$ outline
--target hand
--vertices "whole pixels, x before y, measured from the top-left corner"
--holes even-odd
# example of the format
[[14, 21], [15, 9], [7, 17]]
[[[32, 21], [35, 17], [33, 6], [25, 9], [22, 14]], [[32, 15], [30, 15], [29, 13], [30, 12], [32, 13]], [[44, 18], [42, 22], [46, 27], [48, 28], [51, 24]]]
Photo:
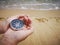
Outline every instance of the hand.
[[9, 24], [7, 20], [0, 20], [0, 34], [1, 34], [5, 33], [8, 29], [9, 28]]
[[[28, 24], [26, 24], [25, 25], [22, 30], [16, 31], [13, 30], [9, 27], [8, 29], [3, 35], [2, 41], [4, 45], [16, 45], [21, 41], [23, 40], [30, 35], [33, 31], [31, 26], [31, 22]], [[23, 20], [25, 19], [25, 22], [28, 23], [26, 22], [31, 21], [27, 16], [23, 16], [24, 17], [22, 18], [20, 18], [20, 17], [23, 17], [21, 16], [11, 16], [13, 17], [8, 18], [8, 20], [6, 20], [10, 23], [13, 19], [15, 19], [19, 17], [19, 20], [20, 19]]]

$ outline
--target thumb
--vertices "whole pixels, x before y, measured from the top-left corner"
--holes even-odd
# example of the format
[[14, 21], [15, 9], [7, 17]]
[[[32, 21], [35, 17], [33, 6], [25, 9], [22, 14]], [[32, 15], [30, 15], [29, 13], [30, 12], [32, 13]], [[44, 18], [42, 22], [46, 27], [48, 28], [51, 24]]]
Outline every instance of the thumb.
[[19, 30], [21, 31], [16, 31], [17, 37], [26, 37], [30, 35], [32, 32], [33, 34], [33, 30]]
[[9, 26], [9, 23], [5, 20], [1, 21], [0, 22], [0, 30], [1, 28], [0, 32], [2, 33], [4, 33], [8, 30]]
[[15, 34], [17, 36], [14, 36], [18, 39], [17, 40], [21, 41], [19, 40], [23, 40], [31, 34], [33, 33], [33, 30], [19, 30], [21, 31], [16, 31]]

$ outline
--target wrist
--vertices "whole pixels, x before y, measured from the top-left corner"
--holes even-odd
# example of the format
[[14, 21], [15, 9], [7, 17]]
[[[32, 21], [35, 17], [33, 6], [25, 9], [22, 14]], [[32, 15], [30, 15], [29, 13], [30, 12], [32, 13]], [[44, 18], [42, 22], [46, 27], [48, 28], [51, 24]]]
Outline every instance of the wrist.
[[17, 43], [11, 39], [10, 39], [7, 37], [2, 37], [0, 41], [0, 44], [3, 45], [17, 45]]

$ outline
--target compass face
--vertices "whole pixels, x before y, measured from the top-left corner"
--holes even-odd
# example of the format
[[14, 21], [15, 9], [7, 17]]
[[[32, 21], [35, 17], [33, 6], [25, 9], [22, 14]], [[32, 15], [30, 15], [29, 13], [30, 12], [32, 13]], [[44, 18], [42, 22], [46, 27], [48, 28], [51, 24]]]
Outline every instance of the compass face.
[[17, 19], [13, 19], [15, 20], [12, 20], [10, 24], [11, 28], [18, 30], [19, 29], [23, 27], [24, 25], [24, 21]]

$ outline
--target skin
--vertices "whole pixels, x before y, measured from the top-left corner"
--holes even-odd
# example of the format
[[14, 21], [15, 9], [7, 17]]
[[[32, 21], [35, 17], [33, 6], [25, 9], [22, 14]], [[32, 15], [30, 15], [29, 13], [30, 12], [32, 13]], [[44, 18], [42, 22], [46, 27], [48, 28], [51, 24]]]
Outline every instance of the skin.
[[[3, 45], [16, 45], [20, 42], [27, 38], [31, 33], [32, 35], [33, 30], [32, 29], [31, 24], [30, 22], [28, 27], [25, 27], [28, 25], [24, 25], [24, 26], [21, 30], [17, 31], [14, 30], [9, 27], [9, 23], [14, 19], [16, 19], [20, 16], [13, 16], [9, 18], [5, 21], [6, 22], [0, 21], [0, 34], [3, 34], [2, 39], [1, 37], [0, 44]], [[31, 22], [30, 18], [27, 18], [27, 16], [23, 16], [26, 18], [27, 21], [29, 19]], [[21, 20], [22, 20], [22, 19], [21, 18]], [[5, 23], [5, 24], [4, 25], [4, 23]]]

